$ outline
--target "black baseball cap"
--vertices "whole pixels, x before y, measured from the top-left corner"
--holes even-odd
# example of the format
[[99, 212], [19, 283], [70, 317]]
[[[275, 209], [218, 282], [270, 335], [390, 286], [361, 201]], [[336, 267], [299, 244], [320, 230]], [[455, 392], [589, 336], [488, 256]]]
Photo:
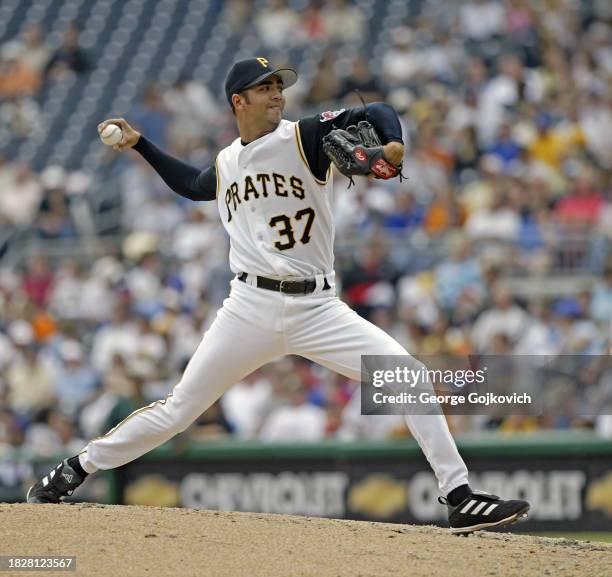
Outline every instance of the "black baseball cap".
[[276, 69], [271, 66], [267, 58], [260, 57], [253, 57], [235, 62], [229, 72], [225, 82], [225, 90], [227, 99], [230, 104], [232, 95], [243, 91], [258, 84], [270, 76], [275, 75], [280, 76], [283, 82], [283, 89], [292, 86], [296, 82], [298, 77], [295, 70], [288, 68], [282, 68]]

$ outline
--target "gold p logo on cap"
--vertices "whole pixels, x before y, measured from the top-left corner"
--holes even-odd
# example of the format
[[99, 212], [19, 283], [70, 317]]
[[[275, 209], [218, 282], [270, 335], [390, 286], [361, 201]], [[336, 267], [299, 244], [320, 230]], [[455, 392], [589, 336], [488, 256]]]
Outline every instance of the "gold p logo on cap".
[[267, 59], [262, 57], [258, 57], [257, 60], [263, 67], [268, 67], [268, 61]]

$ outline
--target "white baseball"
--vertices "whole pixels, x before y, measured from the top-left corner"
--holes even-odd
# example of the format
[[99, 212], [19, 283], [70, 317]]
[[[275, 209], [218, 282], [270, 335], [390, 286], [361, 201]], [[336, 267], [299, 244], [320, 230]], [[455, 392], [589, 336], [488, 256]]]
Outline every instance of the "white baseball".
[[100, 137], [103, 143], [109, 146], [117, 145], [121, 140], [123, 135], [121, 129], [118, 125], [114, 124], [108, 124], [100, 134]]

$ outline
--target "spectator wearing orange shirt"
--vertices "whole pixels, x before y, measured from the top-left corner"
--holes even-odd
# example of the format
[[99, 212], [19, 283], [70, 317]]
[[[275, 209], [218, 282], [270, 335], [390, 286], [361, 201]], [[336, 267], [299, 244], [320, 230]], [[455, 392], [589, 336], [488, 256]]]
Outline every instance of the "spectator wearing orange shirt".
[[36, 94], [40, 87], [40, 77], [26, 66], [20, 59], [22, 51], [21, 47], [15, 43], [8, 43], [2, 49], [0, 53], [0, 98], [11, 98]]
[[464, 207], [458, 204], [452, 190], [448, 186], [436, 192], [436, 197], [429, 206], [424, 222], [425, 230], [430, 234], [439, 234], [456, 227], [462, 227], [466, 219], [466, 212]]

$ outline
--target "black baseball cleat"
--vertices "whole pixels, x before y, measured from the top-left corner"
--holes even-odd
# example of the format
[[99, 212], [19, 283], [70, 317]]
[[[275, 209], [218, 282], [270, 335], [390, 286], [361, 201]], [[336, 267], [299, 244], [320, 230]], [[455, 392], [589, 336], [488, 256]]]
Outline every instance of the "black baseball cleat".
[[466, 535], [475, 531], [496, 528], [511, 524], [526, 516], [530, 507], [529, 503], [523, 500], [503, 500], [497, 496], [480, 491], [473, 491], [471, 495], [454, 507], [449, 504], [446, 498], [438, 497], [439, 503], [447, 505], [451, 532], [460, 535]]
[[83, 478], [64, 460], [37, 483], [30, 487], [27, 493], [26, 499], [27, 503], [60, 503], [64, 497], [72, 495], [73, 491], [83, 482]]

